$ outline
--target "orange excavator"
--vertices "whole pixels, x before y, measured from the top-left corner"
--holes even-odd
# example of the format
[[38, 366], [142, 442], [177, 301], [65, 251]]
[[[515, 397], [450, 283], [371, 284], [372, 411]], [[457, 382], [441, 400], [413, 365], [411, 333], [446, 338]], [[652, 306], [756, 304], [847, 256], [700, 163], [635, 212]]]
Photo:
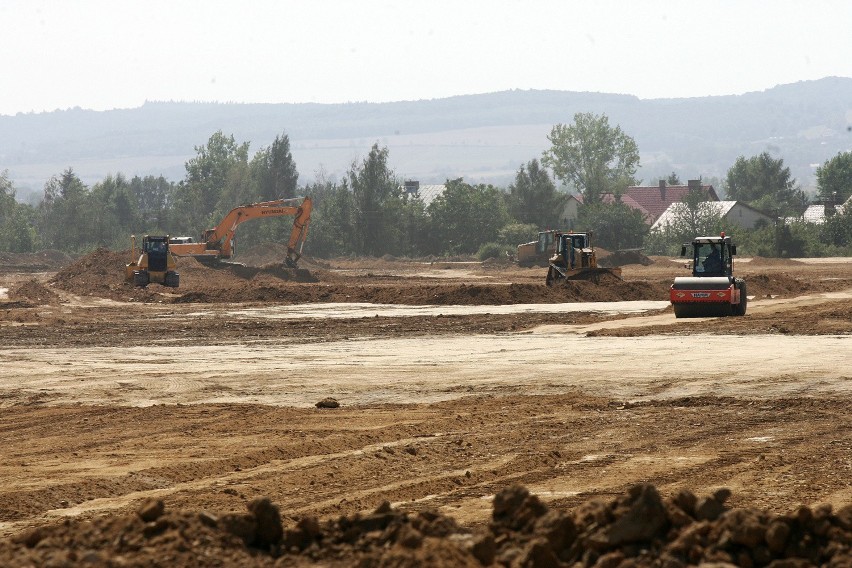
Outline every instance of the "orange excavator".
[[307, 235], [312, 207], [312, 201], [310, 197], [305, 198], [283, 199], [240, 206], [231, 210], [215, 228], [203, 231], [200, 242], [193, 242], [192, 237], [172, 237], [169, 242], [169, 251], [176, 256], [191, 256], [206, 264], [214, 264], [221, 260], [230, 258], [235, 250], [233, 241], [236, 229], [241, 223], [252, 219], [281, 216], [294, 216], [293, 226], [288, 244], [287, 257], [284, 261], [285, 265], [291, 268], [296, 268]]

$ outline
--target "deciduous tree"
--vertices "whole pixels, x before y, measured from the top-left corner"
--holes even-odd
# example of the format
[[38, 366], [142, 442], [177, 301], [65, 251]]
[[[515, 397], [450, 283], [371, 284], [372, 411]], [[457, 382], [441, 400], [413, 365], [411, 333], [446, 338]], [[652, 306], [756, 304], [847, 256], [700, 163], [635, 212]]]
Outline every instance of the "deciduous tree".
[[289, 138], [285, 133], [276, 137], [270, 146], [262, 148], [255, 154], [251, 161], [251, 170], [254, 193], [258, 201], [266, 201], [292, 198], [296, 196], [299, 176], [296, 165], [291, 153]]
[[789, 216], [802, 214], [807, 202], [806, 196], [797, 186], [789, 168], [784, 166], [783, 159], [773, 159], [767, 151], [759, 155], [748, 158], [740, 156], [728, 171], [726, 177], [726, 191], [728, 199], [744, 201], [755, 208], [769, 212], [777, 212], [779, 216]]
[[221, 130], [212, 135], [206, 145], [195, 147], [197, 155], [186, 163], [186, 178], [177, 190], [176, 208], [178, 214], [176, 219], [180, 224], [181, 229], [189, 234], [198, 233], [218, 222], [233, 207], [243, 204], [240, 199], [248, 197], [248, 180], [247, 169], [249, 143], [238, 144], [232, 136], [225, 136]]
[[578, 226], [583, 230], [592, 231], [594, 238], [593, 242], [606, 249], [614, 250], [636, 248], [641, 247], [644, 238], [648, 231], [641, 212], [617, 201], [613, 203], [601, 203], [585, 204], [580, 209], [578, 215]]
[[170, 206], [173, 202], [175, 190], [175, 184], [167, 180], [163, 175], [158, 176], [134, 176], [130, 181], [130, 189], [138, 206], [139, 230], [149, 232], [164, 229], [168, 224]]
[[446, 181], [446, 190], [430, 204], [427, 210], [432, 220], [433, 248], [434, 252], [449, 252], [455, 254], [468, 254], [476, 252], [482, 244], [497, 240], [500, 231], [509, 220], [509, 215], [500, 191], [491, 185], [470, 185], [460, 179]]
[[34, 250], [37, 240], [34, 224], [34, 210], [31, 206], [16, 202], [16, 193], [13, 183], [9, 179], [7, 170], [2, 170], [0, 174], [0, 251], [11, 252], [30, 252]]
[[44, 185], [44, 198], [39, 206], [39, 231], [44, 246], [66, 251], [79, 251], [91, 244], [91, 228], [98, 213], [93, 207], [89, 199], [89, 189], [71, 168], [67, 168], [62, 174], [52, 176]]
[[138, 218], [138, 205], [129, 183], [122, 174], [108, 176], [101, 181], [93, 185], [90, 198], [92, 205], [98, 212], [91, 229], [91, 240], [99, 246], [119, 246], [126, 242], [126, 238], [139, 227]]
[[353, 163], [347, 175], [347, 183], [352, 192], [354, 233], [358, 253], [380, 256], [388, 251], [389, 245], [387, 239], [392, 238], [387, 232], [396, 220], [390, 210], [396, 210], [396, 203], [388, 203], [392, 200], [399, 200], [401, 196], [400, 184], [388, 164], [388, 148], [380, 148], [376, 142], [361, 164]]
[[633, 139], [624, 133], [619, 126], [611, 127], [607, 115], [598, 116], [591, 113], [576, 113], [573, 125], [556, 124], [548, 137], [552, 147], [544, 152], [543, 163], [554, 171], [556, 177], [577, 190], [583, 195], [585, 203], [594, 204], [600, 201], [602, 193], [619, 194], [628, 186], [636, 182], [635, 173], [640, 161], [638, 147]]
[[567, 199], [567, 194], [558, 191], [546, 170], [539, 164], [538, 160], [534, 159], [521, 166], [516, 175], [514, 183], [510, 185], [507, 200], [509, 212], [519, 223], [536, 225], [539, 229], [556, 228], [563, 208]]
[[[276, 137], [270, 146], [262, 148], [255, 154], [249, 165], [251, 189], [244, 202], [239, 205], [251, 202], [269, 201], [294, 198], [298, 191], [298, 172], [290, 150], [289, 138], [285, 134]], [[287, 243], [293, 225], [282, 218], [270, 218], [268, 219], [258, 219], [240, 228], [239, 237], [244, 249], [264, 242]]]
[[822, 199], [829, 203], [842, 204], [852, 196], [852, 152], [841, 152], [817, 168], [816, 173], [818, 189]]
[[324, 257], [344, 256], [356, 252], [356, 245], [353, 235], [353, 197], [346, 184], [337, 184], [323, 178], [305, 187], [305, 193], [311, 196], [314, 201], [314, 206], [309, 227], [309, 235], [305, 245], [305, 253], [315, 256]]

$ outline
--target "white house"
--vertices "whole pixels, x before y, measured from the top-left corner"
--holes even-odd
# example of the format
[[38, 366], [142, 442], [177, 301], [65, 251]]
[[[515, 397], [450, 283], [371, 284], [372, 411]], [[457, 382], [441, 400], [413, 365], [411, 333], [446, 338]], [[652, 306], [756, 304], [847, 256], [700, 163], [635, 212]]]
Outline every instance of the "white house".
[[[740, 201], [706, 201], [701, 204], [713, 208], [723, 220], [734, 225], [747, 229], [755, 228], [760, 222], [772, 224], [773, 220], [770, 216]], [[651, 227], [651, 231], [662, 230], [669, 225], [686, 209], [687, 205], [681, 202], [671, 204], [655, 222]]]
[[427, 208], [438, 196], [442, 195], [446, 188], [446, 184], [422, 184], [418, 181], [410, 180], [406, 180], [402, 189], [406, 194], [418, 196]]

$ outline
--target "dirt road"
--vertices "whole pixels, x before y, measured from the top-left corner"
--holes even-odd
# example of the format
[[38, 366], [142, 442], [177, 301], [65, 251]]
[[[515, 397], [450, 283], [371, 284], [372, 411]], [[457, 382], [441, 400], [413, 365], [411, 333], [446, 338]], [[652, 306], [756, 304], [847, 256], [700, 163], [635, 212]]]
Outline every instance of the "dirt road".
[[[842, 262], [815, 265], [755, 263], [745, 272], [753, 298], [746, 318], [679, 321], [653, 297], [679, 268], [661, 260], [650, 267], [625, 266], [625, 280], [638, 304], [583, 310], [536, 289], [536, 270], [489, 266], [442, 269], [435, 279], [419, 265], [377, 260], [369, 275], [343, 263], [323, 265], [319, 283], [283, 284], [274, 294], [316, 294], [317, 286], [326, 287], [328, 302], [345, 295], [359, 302], [425, 294], [466, 300], [434, 308], [325, 305], [307, 316], [308, 304], [259, 301], [259, 285], [240, 286], [255, 299], [237, 304], [220, 301], [224, 293], [209, 282], [193, 291], [191, 270], [182, 280], [183, 294], [207, 294], [207, 301], [189, 302], [151, 290], [129, 302], [120, 298], [137, 293], [108, 282], [100, 295], [88, 295], [60, 270], [30, 280], [18, 269], [0, 274], [0, 286], [10, 289], [0, 313], [0, 398], [2, 443], [0, 469], [0, 534], [9, 535], [66, 518], [97, 518], [135, 510], [148, 497], [161, 497], [172, 509], [240, 511], [255, 497], [268, 497], [280, 507], [286, 525], [304, 514], [327, 518], [373, 509], [386, 500], [411, 512], [435, 508], [467, 527], [483, 527], [490, 518], [494, 494], [519, 482], [551, 506], [568, 510], [592, 498], [618, 495], [639, 482], [652, 483], [666, 496], [687, 488], [701, 494], [724, 486], [733, 490], [731, 504], [786, 512], [801, 504], [831, 503], [837, 508], [852, 502], [851, 346], [852, 266]], [[474, 296], [533, 300], [488, 305], [471, 301], [470, 271], [481, 284]], [[342, 407], [322, 410], [313, 405], [329, 396]], [[335, 280], [336, 271], [347, 271], [345, 281]]]

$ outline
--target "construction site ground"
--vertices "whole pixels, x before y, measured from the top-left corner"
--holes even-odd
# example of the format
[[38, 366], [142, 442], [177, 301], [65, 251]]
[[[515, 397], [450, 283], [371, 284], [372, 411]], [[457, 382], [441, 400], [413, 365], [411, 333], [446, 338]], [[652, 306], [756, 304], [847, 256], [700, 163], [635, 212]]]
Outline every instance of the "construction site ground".
[[[801, 505], [831, 504], [836, 510], [852, 503], [852, 259], [737, 259], [734, 270], [748, 282], [749, 305], [746, 317], [676, 319], [667, 301], [673, 277], [688, 274], [682, 260], [654, 256], [652, 264], [622, 265], [623, 281], [607, 276], [551, 289], [544, 285], [546, 268], [520, 268], [504, 261], [370, 259], [302, 260], [299, 271], [280, 267], [281, 251], [272, 247], [237, 258], [246, 265], [211, 268], [180, 258], [181, 287], [134, 288], [122, 280], [129, 253], [100, 250], [77, 259], [51, 251], [30, 255], [0, 254], [0, 551], [15, 551], [25, 530], [130, 515], [149, 499], [162, 499], [169, 511], [245, 512], [249, 502], [263, 496], [279, 507], [285, 528], [305, 517], [331, 519], [377, 509], [384, 501], [405, 512], [436, 511], [475, 532], [490, 524], [495, 493], [519, 483], [552, 509], [572, 510], [595, 498], [612, 498], [646, 482], [668, 497], [686, 489], [703, 496], [723, 487], [733, 491], [727, 504], [784, 514]], [[165, 565], [170, 550], [165, 544], [151, 555]], [[63, 550], [71, 544], [42, 540], [38, 545]], [[340, 407], [319, 409], [317, 403], [331, 397]]]

